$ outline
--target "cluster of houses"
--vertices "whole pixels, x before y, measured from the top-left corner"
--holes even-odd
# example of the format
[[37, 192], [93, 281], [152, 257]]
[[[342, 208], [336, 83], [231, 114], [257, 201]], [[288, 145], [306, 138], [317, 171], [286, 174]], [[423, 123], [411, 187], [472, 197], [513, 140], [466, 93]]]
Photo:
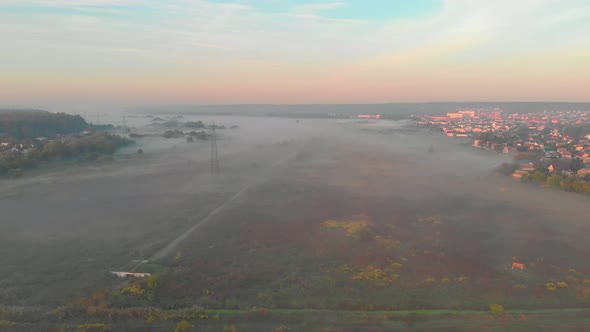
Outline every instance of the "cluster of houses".
[[[24, 139], [17, 142], [11, 138], [0, 139], [0, 153], [15, 153], [19, 154], [26, 155], [29, 151], [34, 150], [42, 151], [46, 144], [51, 141], [51, 140], [46, 137], [39, 137], [32, 139]], [[92, 129], [87, 129], [77, 134], [80, 137], [87, 136], [93, 133], [95, 131]], [[58, 135], [55, 139], [61, 139], [63, 140], [66, 136]]]
[[47, 145], [48, 139], [45, 137], [39, 137], [32, 140], [26, 140], [20, 143], [2, 142], [0, 140], [0, 158], [4, 154], [18, 154], [26, 156], [29, 152], [34, 150], [38, 151], [42, 151], [46, 143]]
[[[590, 175], [590, 130], [574, 136], [568, 128], [576, 127], [587, 128], [590, 123], [590, 111], [571, 110], [567, 111], [548, 111], [536, 113], [506, 113], [499, 109], [470, 109], [434, 116], [424, 116], [418, 119], [417, 125], [441, 129], [446, 136], [473, 139], [473, 147], [509, 154], [533, 152], [538, 156], [540, 164], [545, 165], [548, 172], [560, 172], [563, 176], [574, 174], [584, 177]], [[514, 173], [514, 177], [520, 177], [537, 168], [531, 163], [523, 163], [518, 170]]]

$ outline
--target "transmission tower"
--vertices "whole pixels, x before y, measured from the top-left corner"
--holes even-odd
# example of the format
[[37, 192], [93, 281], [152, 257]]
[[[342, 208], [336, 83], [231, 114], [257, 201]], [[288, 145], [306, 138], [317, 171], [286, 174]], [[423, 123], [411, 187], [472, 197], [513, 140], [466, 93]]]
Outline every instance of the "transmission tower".
[[216, 128], [214, 120], [213, 123], [210, 127], [211, 129], [210, 135], [211, 145], [211, 173], [216, 174], [220, 173], [219, 172], [219, 167], [218, 150], [217, 145]]

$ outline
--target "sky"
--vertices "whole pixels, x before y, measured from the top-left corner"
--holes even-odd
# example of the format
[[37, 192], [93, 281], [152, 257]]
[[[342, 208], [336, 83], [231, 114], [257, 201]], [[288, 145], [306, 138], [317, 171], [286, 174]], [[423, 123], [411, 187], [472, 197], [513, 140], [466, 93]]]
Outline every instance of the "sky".
[[39, 105], [60, 103], [183, 104], [259, 104], [429, 102], [447, 101], [590, 101], [590, 1], [582, 0], [300, 0], [0, 0], [0, 105]]

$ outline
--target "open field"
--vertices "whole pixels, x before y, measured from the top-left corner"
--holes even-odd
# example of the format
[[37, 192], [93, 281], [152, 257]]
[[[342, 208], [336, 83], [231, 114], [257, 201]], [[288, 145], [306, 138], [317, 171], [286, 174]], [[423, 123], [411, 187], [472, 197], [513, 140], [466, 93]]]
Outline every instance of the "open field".
[[[526, 311], [526, 310], [511, 311], [499, 316], [480, 311], [450, 311], [440, 310], [400, 311], [358, 311], [292, 310], [278, 309], [267, 313], [250, 310], [219, 310], [209, 312], [213, 318], [191, 320], [193, 329], [197, 331], [211, 332], [232, 330], [252, 332], [259, 331], [302, 331], [325, 332], [340, 331], [351, 332], [361, 331], [365, 332], [398, 331], [435, 331], [439, 332], [462, 331], [587, 331], [590, 323], [590, 311], [585, 309], [545, 310]], [[23, 331], [55, 331], [57, 325], [63, 331], [79, 331], [84, 328], [88, 331], [174, 331], [177, 322], [170, 320], [156, 321], [149, 324], [139, 319], [128, 319], [115, 316], [104, 323], [88, 323], [102, 321], [97, 319], [92, 320], [72, 319], [67, 322], [37, 321], [33, 323], [20, 323], [12, 325], [0, 325], [4, 331], [18, 332]]]
[[[585, 242], [589, 229], [590, 204], [586, 197], [525, 186], [492, 173], [504, 157], [466, 148], [449, 139], [403, 128], [401, 123], [311, 120], [296, 124], [294, 120], [274, 119], [263, 127], [233, 132], [220, 142], [222, 175], [209, 175], [209, 143], [163, 143], [151, 153], [149, 144], [140, 142], [146, 153], [98, 167], [87, 167], [5, 182], [0, 190], [0, 304], [0, 319], [17, 323], [10, 329], [21, 330], [42, 324], [30, 317], [47, 317], [45, 324], [73, 328], [85, 322], [103, 322], [115, 330], [144, 331], [149, 324], [152, 331], [170, 331], [183, 316], [203, 331], [217, 331], [234, 324], [238, 331], [272, 331], [283, 324], [291, 330], [343, 331], [430, 330], [556, 330], [555, 320], [570, 329], [587, 326], [590, 289], [589, 248]], [[160, 276], [156, 283], [117, 279], [107, 272], [132, 269]], [[489, 304], [501, 304], [506, 314], [490, 314]], [[513, 261], [527, 264], [524, 271], [510, 269]], [[198, 305], [194, 315], [181, 311]], [[132, 262], [150, 258], [148, 265]]]

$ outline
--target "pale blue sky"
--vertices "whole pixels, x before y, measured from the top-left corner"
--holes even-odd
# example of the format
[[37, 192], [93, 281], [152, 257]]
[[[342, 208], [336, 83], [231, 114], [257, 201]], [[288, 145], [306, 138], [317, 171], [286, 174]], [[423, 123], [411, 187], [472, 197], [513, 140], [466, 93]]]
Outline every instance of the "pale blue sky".
[[[250, 10], [272, 15], [286, 14], [300, 11], [306, 8], [309, 13], [320, 13], [327, 18], [359, 20], [382, 22], [397, 19], [412, 18], [434, 14], [442, 7], [442, 0], [354, 0], [332, 1], [310, 0], [306, 2], [290, 0], [209, 0], [208, 3], [233, 6], [240, 5]], [[2, 9], [4, 13], [27, 15], [87, 15], [101, 17], [111, 17], [142, 21], [172, 15], [168, 10], [169, 4], [175, 1], [99, 1], [63, 1], [57, 0], [52, 4], [50, 0], [45, 1], [6, 1]], [[184, 4], [190, 6], [203, 1], [189, 1]], [[182, 5], [182, 1], [176, 1], [177, 4]]]
[[0, 103], [21, 103], [25, 100], [34, 100], [38, 103], [76, 99], [82, 102], [102, 100], [132, 102], [140, 99], [144, 102], [255, 103], [366, 102], [459, 100], [567, 100], [590, 101], [586, 88], [590, 83], [590, 2], [585, 0], [310, 0], [303, 1], [285, 0], [0, 0]]
[[[414, 17], [422, 15], [434, 14], [442, 5], [442, 0], [372, 0], [374, 1], [360, 0], [324, 1], [319, 0], [311, 0], [304, 3], [311, 6], [319, 6], [327, 8], [321, 12], [326, 17], [346, 19], [355, 19], [381, 21], [399, 18], [403, 18]], [[239, 1], [217, 0], [211, 2], [222, 3], [239, 3], [256, 9], [265, 12], [271, 13], [290, 12], [295, 10], [302, 5], [302, 1], [290, 0], [243, 0]]]

